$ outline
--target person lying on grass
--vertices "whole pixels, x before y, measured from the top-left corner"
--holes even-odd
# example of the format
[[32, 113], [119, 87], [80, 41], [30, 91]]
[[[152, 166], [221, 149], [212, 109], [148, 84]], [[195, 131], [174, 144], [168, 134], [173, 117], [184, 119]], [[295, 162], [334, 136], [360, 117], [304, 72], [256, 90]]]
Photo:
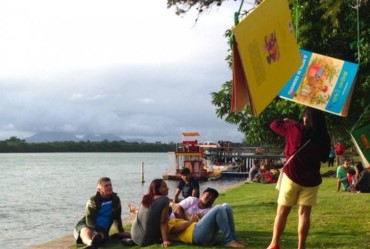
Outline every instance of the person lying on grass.
[[200, 220], [196, 213], [191, 218], [190, 220], [180, 219], [172, 219], [168, 221], [169, 229], [169, 236], [171, 241], [179, 241], [190, 244], [201, 245], [207, 245], [215, 243], [217, 234], [220, 230], [222, 232], [224, 239], [225, 246], [230, 247], [236, 247], [241, 248], [247, 245], [237, 240], [232, 209], [230, 205], [225, 203], [225, 204], [215, 206], [205, 215]]
[[[217, 190], [212, 188], [208, 188], [203, 191], [201, 198], [193, 197], [189, 197], [183, 200], [179, 203], [172, 206], [173, 210], [170, 215], [170, 219], [176, 219], [174, 218], [185, 219], [191, 219], [192, 214], [196, 213], [200, 217], [204, 216], [212, 207], [214, 201], [218, 198], [219, 194]], [[131, 203], [128, 203], [128, 209], [131, 214], [136, 214], [139, 208]]]
[[176, 218], [189, 220], [192, 215], [197, 213], [198, 217], [200, 217], [205, 215], [212, 207], [214, 201], [218, 198], [219, 194], [217, 190], [212, 188], [208, 188], [203, 191], [203, 192], [200, 198], [196, 197], [188, 197], [177, 204], [173, 206], [173, 211], [170, 216], [170, 220]]

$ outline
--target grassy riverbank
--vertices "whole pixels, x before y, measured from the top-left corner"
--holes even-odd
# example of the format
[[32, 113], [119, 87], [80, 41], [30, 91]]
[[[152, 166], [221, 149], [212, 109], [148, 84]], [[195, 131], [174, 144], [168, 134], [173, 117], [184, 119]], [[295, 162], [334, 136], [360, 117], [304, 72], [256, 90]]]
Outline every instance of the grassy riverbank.
[[[318, 205], [313, 208], [310, 233], [307, 242], [307, 248], [320, 249], [318, 248], [333, 249], [357, 249], [370, 248], [370, 194], [359, 194], [340, 192], [336, 192], [336, 179], [333, 177], [325, 177], [320, 188], [318, 201]], [[221, 203], [226, 202], [232, 205], [234, 211], [237, 234], [239, 239], [247, 243], [249, 249], [265, 249], [270, 241], [276, 209], [276, 201], [278, 192], [274, 188], [273, 184], [266, 185], [254, 183], [252, 184], [244, 183], [221, 194], [216, 203]], [[295, 249], [297, 242], [296, 227], [297, 229], [297, 209], [294, 208], [289, 218], [285, 232], [283, 235], [281, 249]], [[119, 244], [107, 243], [103, 248], [110, 249], [116, 249], [127, 247]], [[181, 248], [206, 248], [187, 245], [180, 243], [174, 243], [170, 247]], [[210, 248], [224, 248], [221, 236], [219, 236], [218, 242]], [[74, 249], [79, 248], [72, 244], [52, 248], [70, 248]], [[153, 245], [145, 248], [161, 248], [161, 245]], [[129, 231], [129, 226], [124, 227]], [[328, 170], [323, 167], [323, 171]], [[140, 248], [134, 246], [130, 248]]]

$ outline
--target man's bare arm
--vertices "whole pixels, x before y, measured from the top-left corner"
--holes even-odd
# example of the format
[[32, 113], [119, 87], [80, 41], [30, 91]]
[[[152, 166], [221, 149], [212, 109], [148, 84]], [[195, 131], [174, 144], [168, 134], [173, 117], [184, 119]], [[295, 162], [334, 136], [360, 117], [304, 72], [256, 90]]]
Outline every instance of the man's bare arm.
[[182, 206], [180, 205], [176, 205], [176, 206], [173, 211], [174, 214], [176, 218], [182, 219], [186, 219], [185, 214], [185, 212]]

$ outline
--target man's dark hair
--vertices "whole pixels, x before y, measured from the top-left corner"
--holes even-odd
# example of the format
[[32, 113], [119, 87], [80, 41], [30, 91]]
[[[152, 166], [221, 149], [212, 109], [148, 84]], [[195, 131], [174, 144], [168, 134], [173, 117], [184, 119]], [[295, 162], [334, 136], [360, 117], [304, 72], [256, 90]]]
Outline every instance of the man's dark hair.
[[208, 192], [208, 193], [212, 194], [213, 197], [214, 195], [215, 200], [219, 195], [219, 194], [217, 190], [212, 188], [209, 188], [209, 187], [202, 192], [204, 193]]
[[190, 175], [190, 173], [191, 173], [189, 168], [183, 168], [181, 172], [181, 175]]

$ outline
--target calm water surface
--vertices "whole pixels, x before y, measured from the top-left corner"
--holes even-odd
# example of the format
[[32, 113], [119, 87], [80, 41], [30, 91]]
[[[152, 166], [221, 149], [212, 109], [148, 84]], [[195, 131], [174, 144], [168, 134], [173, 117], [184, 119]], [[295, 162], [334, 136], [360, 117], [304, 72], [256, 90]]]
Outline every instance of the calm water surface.
[[[0, 154], [0, 188], [2, 192], [0, 196], [0, 244], [2, 249], [23, 248], [55, 239], [65, 235], [71, 234], [75, 224], [84, 214], [84, 209], [87, 199], [95, 192], [97, 179], [103, 176], [107, 176], [111, 178], [114, 190], [120, 196], [123, 208], [122, 217], [126, 217], [128, 213], [127, 205], [129, 201], [135, 204], [140, 202], [142, 195], [146, 193], [151, 180], [162, 177], [162, 175], [167, 169], [170, 173], [174, 167], [171, 163], [173, 161], [167, 153], [40, 153], [30, 154], [20, 153]], [[201, 183], [201, 191], [210, 186], [220, 190], [237, 182], [229, 180], [225, 181], [220, 180]], [[173, 181], [167, 181], [170, 191], [169, 195], [171, 199], [177, 184]], [[144, 162], [144, 183], [141, 182], [141, 166]]]

